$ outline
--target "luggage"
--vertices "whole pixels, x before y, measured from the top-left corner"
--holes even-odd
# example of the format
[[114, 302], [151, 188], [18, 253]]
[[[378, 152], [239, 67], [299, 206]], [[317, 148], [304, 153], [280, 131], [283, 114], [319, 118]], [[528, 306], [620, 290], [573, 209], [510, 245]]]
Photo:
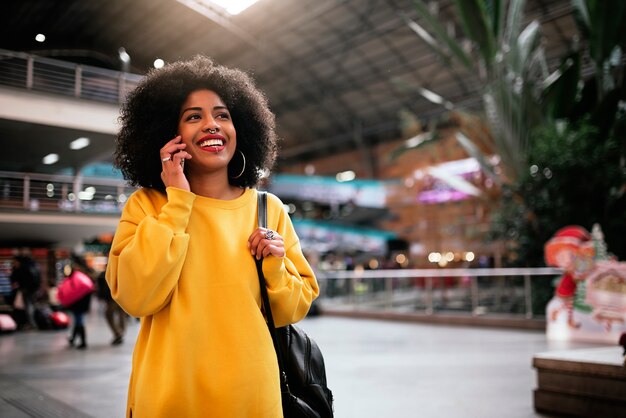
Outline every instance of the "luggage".
[[69, 316], [67, 313], [60, 311], [54, 312], [50, 307], [46, 306], [37, 307], [34, 312], [34, 319], [38, 329], [43, 330], [53, 330], [64, 329], [68, 327], [70, 321]]
[[63, 281], [58, 287], [57, 296], [60, 303], [65, 307], [69, 307], [88, 294], [92, 293], [95, 287], [93, 281], [85, 274], [77, 270], [75, 270], [72, 274]]
[[15, 321], [10, 315], [6, 314], [0, 314], [0, 332], [2, 333], [6, 333], [15, 331], [17, 329], [17, 325]]
[[54, 329], [64, 329], [68, 327], [70, 322], [70, 319], [68, 314], [64, 312], [60, 311], [56, 311], [58, 312], [51, 312], [50, 317], [52, 321]]

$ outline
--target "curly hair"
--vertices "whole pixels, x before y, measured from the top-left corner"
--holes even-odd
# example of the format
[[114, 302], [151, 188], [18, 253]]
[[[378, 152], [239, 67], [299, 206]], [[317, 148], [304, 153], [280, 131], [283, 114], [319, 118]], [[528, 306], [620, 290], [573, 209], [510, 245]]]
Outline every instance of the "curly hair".
[[131, 185], [156, 189], [164, 192], [165, 187], [161, 179], [162, 165], [158, 151], [177, 134], [180, 109], [190, 93], [202, 89], [212, 90], [219, 95], [229, 109], [237, 135], [237, 150], [244, 154], [246, 163], [245, 170], [238, 178], [233, 178], [241, 172], [241, 159], [234, 157], [228, 167], [229, 184], [240, 187], [252, 187], [257, 184], [263, 171], [271, 169], [276, 159], [278, 139], [275, 130], [275, 117], [269, 108], [266, 97], [255, 85], [251, 77], [240, 70], [217, 65], [208, 57], [197, 55], [192, 60], [175, 62], [158, 69], [153, 69], [128, 96], [127, 100], [122, 107], [119, 119], [121, 126], [117, 139], [114, 163]]

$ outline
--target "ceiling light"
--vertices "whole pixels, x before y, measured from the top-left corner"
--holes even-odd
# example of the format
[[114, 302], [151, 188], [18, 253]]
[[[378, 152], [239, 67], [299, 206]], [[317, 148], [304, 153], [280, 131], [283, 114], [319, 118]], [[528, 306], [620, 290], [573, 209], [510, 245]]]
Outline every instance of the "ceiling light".
[[56, 163], [59, 159], [59, 155], [54, 153], [52, 153], [47, 155], [42, 159], [43, 164], [50, 165]]
[[79, 150], [86, 147], [90, 144], [90, 139], [85, 137], [80, 137], [73, 141], [69, 144], [69, 148], [73, 150]]
[[307, 164], [304, 170], [306, 175], [310, 176], [314, 175], [316, 170], [314, 165], [312, 164]]
[[336, 180], [339, 182], [346, 182], [354, 180], [356, 177], [356, 175], [354, 171], [349, 170], [347, 171], [341, 172], [336, 175]]
[[118, 54], [121, 61], [125, 63], [130, 63], [131, 59], [129, 54], [126, 52], [125, 48], [121, 47], [118, 50]]
[[44, 42], [46, 38], [45, 35], [40, 33], [36, 35], [35, 40], [38, 42]]
[[157, 68], [158, 69], [163, 67], [165, 63], [162, 59], [159, 58], [155, 60], [153, 64], [155, 68]]

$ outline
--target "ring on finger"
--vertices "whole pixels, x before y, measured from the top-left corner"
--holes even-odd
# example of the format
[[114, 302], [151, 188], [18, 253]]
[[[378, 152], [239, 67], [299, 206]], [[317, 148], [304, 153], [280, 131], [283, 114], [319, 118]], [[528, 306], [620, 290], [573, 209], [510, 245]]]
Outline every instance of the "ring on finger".
[[172, 157], [171, 156], [167, 156], [169, 157], [162, 158], [162, 162], [166, 162], [172, 160]]
[[272, 240], [274, 237], [274, 231], [270, 230], [268, 230], [265, 234], [265, 238], [269, 240]]

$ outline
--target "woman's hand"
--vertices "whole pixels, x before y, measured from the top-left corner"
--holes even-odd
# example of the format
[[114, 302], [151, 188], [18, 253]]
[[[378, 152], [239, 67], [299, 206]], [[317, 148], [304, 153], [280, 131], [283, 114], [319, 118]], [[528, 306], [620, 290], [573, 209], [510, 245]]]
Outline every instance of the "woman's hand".
[[163, 146], [159, 152], [162, 163], [162, 167], [161, 178], [166, 188], [169, 187], [175, 187], [183, 190], [190, 191], [190, 185], [184, 173], [184, 165], [185, 159], [190, 159], [193, 157], [184, 150], [186, 144], [182, 143], [182, 137], [178, 135]]
[[285, 256], [284, 240], [277, 232], [264, 228], [257, 228], [250, 236], [248, 242], [248, 247], [252, 255], [258, 260], [266, 257], [271, 254], [273, 256], [281, 258]]

